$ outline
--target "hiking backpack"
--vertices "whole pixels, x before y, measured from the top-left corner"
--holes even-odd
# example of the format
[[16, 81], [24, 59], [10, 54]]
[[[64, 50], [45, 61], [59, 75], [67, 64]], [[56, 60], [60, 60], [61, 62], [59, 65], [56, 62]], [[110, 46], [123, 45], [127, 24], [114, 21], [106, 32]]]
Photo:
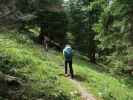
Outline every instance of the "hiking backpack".
[[66, 60], [71, 60], [72, 58], [72, 48], [65, 48], [64, 53], [64, 57], [65, 55]]

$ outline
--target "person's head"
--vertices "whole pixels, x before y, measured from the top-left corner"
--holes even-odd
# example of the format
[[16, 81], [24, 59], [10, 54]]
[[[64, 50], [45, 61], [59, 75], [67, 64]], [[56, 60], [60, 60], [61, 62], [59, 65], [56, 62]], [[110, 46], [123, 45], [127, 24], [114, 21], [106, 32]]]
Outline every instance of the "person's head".
[[66, 44], [65, 47], [71, 47], [71, 45], [70, 44]]

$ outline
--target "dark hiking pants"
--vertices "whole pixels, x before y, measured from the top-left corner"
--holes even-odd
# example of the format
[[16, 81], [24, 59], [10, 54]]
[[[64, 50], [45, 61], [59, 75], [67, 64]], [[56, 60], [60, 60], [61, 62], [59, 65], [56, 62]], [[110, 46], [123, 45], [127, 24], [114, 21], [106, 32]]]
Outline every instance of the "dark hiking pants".
[[72, 64], [72, 60], [70, 61], [65, 61], [65, 74], [67, 74], [68, 64], [69, 64], [70, 73], [72, 78], [74, 77], [73, 72]]

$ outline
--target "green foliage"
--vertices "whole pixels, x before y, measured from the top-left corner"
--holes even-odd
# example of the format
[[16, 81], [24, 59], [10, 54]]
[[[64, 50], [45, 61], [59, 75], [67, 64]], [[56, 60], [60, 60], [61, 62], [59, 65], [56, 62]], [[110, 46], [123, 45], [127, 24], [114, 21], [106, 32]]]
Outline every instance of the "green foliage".
[[41, 28], [40, 29], [40, 33], [39, 37], [40, 41], [42, 41], [42, 37], [46, 34], [48, 34], [49, 38], [57, 42], [62, 46], [66, 41], [66, 35], [68, 20], [67, 22], [67, 17], [62, 4], [63, 4], [63, 0], [35, 0], [31, 1], [27, 0], [21, 0], [16, 2], [16, 8], [19, 10], [20, 14], [18, 17], [18, 21], [17, 22], [18, 26], [17, 26], [19, 31], [22, 30], [28, 29], [32, 27], [32, 28], [37, 27]]
[[[46, 54], [40, 45], [35, 44], [33, 40], [39, 35], [41, 40], [44, 35], [47, 34], [53, 40], [59, 43], [63, 46], [67, 42], [72, 43], [72, 46], [81, 53], [88, 57], [91, 62], [95, 63], [96, 59], [102, 63], [109, 66], [96, 66], [88, 63], [84, 61], [79, 58], [75, 58], [74, 67], [76, 71], [76, 78], [79, 79], [86, 88], [90, 87], [97, 97], [107, 100], [133, 100], [132, 82], [131, 78], [127, 78], [131, 76], [120, 77], [115, 75], [123, 75], [123, 70], [128, 69], [127, 65], [129, 60], [133, 59], [133, 52], [132, 48], [133, 44], [133, 0], [69, 0], [65, 5], [65, 11], [63, 5], [63, 0], [15, 0], [12, 2], [6, 1], [2, 1], [0, 13], [0, 19], [2, 14], [7, 14], [4, 12], [9, 12], [5, 17], [6, 21], [11, 19], [7, 16], [13, 15], [10, 17], [15, 20], [15, 25], [17, 22], [17, 27], [21, 32], [0, 33], [0, 70], [4, 73], [12, 75], [20, 78], [25, 81], [27, 86], [24, 94], [26, 99], [35, 99], [42, 98], [48, 100], [78, 100], [80, 99], [78, 94], [71, 95], [70, 93], [78, 89], [67, 79], [62, 76], [63, 72], [59, 65], [63, 63], [61, 54], [58, 53], [50, 49], [48, 53]], [[38, 31], [36, 34], [25, 30], [30, 30], [34, 31], [36, 27]], [[11, 7], [13, 4], [14, 8]], [[10, 7], [12, 8], [10, 12]], [[9, 22], [5, 21], [7, 24]]]
[[[44, 51], [43, 53], [43, 49], [41, 46], [33, 44], [33, 40], [31, 40], [29, 34], [24, 34], [18, 33], [20, 34], [13, 32], [15, 33], [1, 33], [0, 36], [0, 47], [1, 45], [0, 52], [0, 71], [2, 71], [2, 72], [16, 77], [24, 81], [25, 90], [24, 93], [24, 97], [26, 100], [28, 99], [32, 100], [41, 98], [49, 100], [71, 100], [69, 99], [77, 97], [75, 96], [69, 96], [71, 91], [76, 90], [76, 88], [70, 83], [72, 82], [66, 82], [66, 84], [63, 82], [68, 81], [68, 80], [62, 77], [60, 81], [60, 74], [63, 74], [62, 70], [58, 67], [57, 66], [62, 62], [61, 57], [56, 56], [56, 52], [50, 50], [48, 56], [49, 54], [48, 58], [45, 53]], [[53, 58], [55, 58], [56, 61], [55, 62]], [[21, 38], [24, 37], [26, 38]]]
[[85, 61], [80, 59], [79, 61], [79, 56], [77, 60], [77, 58], [75, 58], [76, 62], [75, 60], [76, 63], [74, 63], [74, 67], [76, 71], [76, 73], [78, 77], [80, 76], [81, 81], [82, 79], [82, 86], [83, 84], [86, 88], [86, 89], [93, 91], [96, 96], [97, 96], [99, 100], [103, 99], [106, 100], [132, 100], [133, 98], [132, 93], [133, 95], [132, 86], [132, 82], [129, 86], [129, 83], [124, 83], [129, 79], [125, 80], [125, 77], [117, 77], [116, 79], [116, 76], [111, 76], [107, 71], [107, 74], [105, 70], [104, 72], [103, 69], [99, 66], [94, 65], [90, 64]]
[[82, 1], [78, 0], [70, 0], [67, 4], [68, 6], [66, 7], [69, 18], [69, 32], [72, 34], [73, 42], [71, 40], [71, 42], [75, 48], [81, 52], [89, 58], [91, 62], [95, 62], [95, 59], [105, 64], [109, 64], [110, 67], [108, 69], [115, 72], [121, 72], [121, 70], [125, 69], [124, 66], [128, 66], [127, 65], [129, 54], [128, 52], [130, 47], [132, 47], [132, 25], [133, 21], [131, 16], [132, 16], [131, 12], [133, 11], [132, 8], [132, 3], [131, 1], [123, 0], [124, 1], [116, 0], [92, 0], [94, 1], [86, 0]]
[[43, 34], [47, 33], [51, 39], [61, 44], [64, 44], [65, 41], [66, 43], [65, 39], [66, 41], [65, 37], [66, 39], [66, 33], [68, 28], [67, 25], [68, 24], [67, 17], [65, 13], [66, 12], [51, 12], [47, 11], [49, 12], [39, 12], [38, 15], [39, 19], [38, 17], [37, 22], [41, 23], [42, 25], [43, 30], [44, 32]]
[[108, 4], [108, 2], [104, 0], [92, 0], [94, 1], [86, 0], [83, 1], [79, 0], [70, 0], [70, 2], [68, 2], [68, 6], [67, 8], [68, 14], [70, 18], [69, 19], [69, 30], [72, 34], [74, 38], [73, 40], [74, 47], [85, 55], [89, 57], [91, 62], [95, 63], [96, 59], [96, 54], [99, 53], [99, 48], [98, 50], [97, 46], [99, 42], [99, 41], [95, 39], [95, 37], [97, 34], [97, 33], [93, 28], [93, 27], [99, 20], [101, 16], [101, 14], [104, 10], [105, 8]]
[[[107, 65], [107, 62], [110, 66], [110, 70], [114, 70], [114, 68], [116, 72], [121, 70], [122, 68], [123, 70], [126, 65], [127, 67], [127, 61], [128, 59], [127, 54], [128, 56], [128, 51], [130, 43], [129, 39], [128, 38], [130, 31], [129, 23], [128, 20], [129, 20], [127, 16], [129, 16], [126, 7], [125, 9], [126, 3], [125, 1], [125, 3], [121, 1], [117, 0], [114, 0], [112, 4], [106, 7], [102, 13], [98, 23], [96, 23], [93, 27], [93, 31], [94, 29], [97, 33], [96, 37], [95, 35], [95, 40], [99, 41], [98, 47], [99, 51], [99, 59], [103, 58], [102, 59]], [[129, 7], [130, 9], [130, 5], [126, 5]], [[111, 67], [112, 65], [113, 67], [113, 68]]]
[[[3, 68], [5, 72], [22, 79], [25, 80], [26, 88], [24, 95], [26, 99], [38, 99], [40, 98], [49, 100], [80, 100], [79, 94], [75, 94], [71, 95], [71, 92], [75, 91], [77, 87], [70, 81], [62, 75], [64, 74], [62, 69], [58, 66], [63, 63], [62, 56], [63, 55], [58, 53], [53, 50], [49, 50], [48, 54], [47, 55], [49, 56], [46, 56], [46, 52], [42, 52], [42, 47], [34, 44], [27, 34], [24, 35], [15, 33], [9, 34], [11, 33], [1, 33], [0, 36], [0, 46], [1, 46], [0, 50], [1, 58], [4, 60], [0, 60], [0, 63], [4, 64], [2, 65], [4, 66], [8, 66], [9, 64], [13, 64], [12, 65], [9, 70], [5, 68]], [[79, 56], [75, 56], [74, 59], [74, 63], [73, 65], [76, 77], [77, 80], [81, 81], [82, 86], [85, 86], [87, 90], [91, 91], [100, 99], [110, 100], [114, 99], [119, 100], [132, 100], [133, 98], [132, 93], [133, 95], [132, 86], [132, 80], [125, 77], [118, 77], [116, 78], [108, 73], [105, 73], [103, 69], [99, 66], [93, 65], [94, 64], [90, 64], [86, 61], [79, 58], [82, 58]], [[10, 61], [9, 63], [2, 63], [5, 61], [6, 60]], [[23, 36], [27, 38], [18, 38]], [[2, 67], [0, 65], [0, 71]]]

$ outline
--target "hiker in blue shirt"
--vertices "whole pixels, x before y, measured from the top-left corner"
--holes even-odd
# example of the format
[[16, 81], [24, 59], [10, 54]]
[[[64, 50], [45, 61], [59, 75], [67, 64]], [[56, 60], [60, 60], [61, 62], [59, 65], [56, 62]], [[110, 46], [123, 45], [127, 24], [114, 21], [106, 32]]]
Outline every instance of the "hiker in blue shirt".
[[72, 79], [74, 77], [73, 73], [72, 62], [72, 49], [70, 45], [66, 45], [64, 49], [63, 48], [63, 53], [65, 60], [65, 75], [69, 75], [67, 73], [67, 66], [69, 63], [69, 67], [71, 76]]

